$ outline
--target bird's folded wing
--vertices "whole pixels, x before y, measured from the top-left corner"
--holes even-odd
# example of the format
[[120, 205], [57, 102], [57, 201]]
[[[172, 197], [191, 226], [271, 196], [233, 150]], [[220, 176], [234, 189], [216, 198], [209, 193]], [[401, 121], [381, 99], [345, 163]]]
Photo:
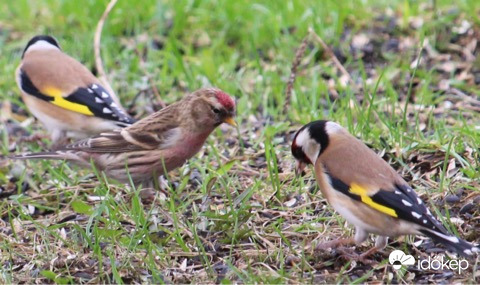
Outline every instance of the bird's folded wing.
[[329, 174], [332, 186], [335, 190], [339, 191], [353, 199], [365, 204], [370, 207], [384, 214], [423, 226], [427, 228], [440, 231], [445, 232], [445, 228], [438, 222], [428, 209], [423, 202], [408, 185], [395, 185], [394, 189], [376, 189], [369, 186], [365, 186], [354, 183], [348, 185]]
[[40, 90], [32, 83], [27, 73], [22, 70], [20, 70], [21, 87], [25, 92], [43, 100], [65, 109], [85, 115], [90, 116], [94, 116], [117, 122], [119, 126], [127, 126], [135, 122], [129, 115], [125, 113], [121, 107], [116, 104], [109, 93], [99, 84], [94, 84], [76, 89], [72, 94], [64, 94], [64, 92], [54, 86], [49, 86], [45, 87]]
[[166, 129], [161, 133], [141, 132], [129, 132], [125, 129], [104, 133], [94, 137], [82, 140], [66, 146], [62, 150], [93, 152], [98, 153], [115, 153], [137, 151], [144, 151], [156, 149], [162, 149], [167, 148], [176, 142], [180, 133], [180, 128], [171, 126], [173, 127]]

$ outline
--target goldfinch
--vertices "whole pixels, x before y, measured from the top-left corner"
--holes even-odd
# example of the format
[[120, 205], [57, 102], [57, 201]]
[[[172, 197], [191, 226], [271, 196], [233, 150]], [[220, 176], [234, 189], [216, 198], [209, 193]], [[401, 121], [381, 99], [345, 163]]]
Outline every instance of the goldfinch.
[[83, 138], [98, 133], [128, 126], [135, 121], [125, 112], [115, 94], [110, 93], [101, 85], [99, 80], [82, 64], [62, 51], [58, 43], [52, 36], [40, 35], [32, 38], [24, 49], [21, 62], [16, 71], [16, 79], [23, 101], [33, 115], [40, 120], [49, 132], [54, 143], [65, 137]]
[[291, 151], [297, 162], [297, 172], [302, 172], [306, 165], [313, 163], [317, 182], [322, 193], [332, 207], [345, 218], [347, 222], [355, 226], [356, 231], [354, 239], [339, 240], [338, 244], [354, 242], [359, 244], [366, 240], [370, 233], [378, 235], [374, 247], [360, 256], [364, 257], [384, 248], [388, 241], [388, 237], [393, 237], [401, 235], [424, 235], [454, 251], [462, 255], [471, 255], [480, 248], [449, 233], [444, 227], [431, 213], [425, 204], [399, 174], [373, 151], [335, 122], [320, 120], [309, 123], [304, 126], [296, 133], [291, 146]]
[[228, 95], [217, 88], [204, 88], [187, 95], [181, 100], [143, 119], [124, 129], [108, 132], [65, 146], [55, 151], [38, 153], [28, 153], [12, 157], [16, 159], [59, 159], [72, 161], [85, 167], [90, 167], [91, 160], [98, 169], [105, 172], [107, 176], [124, 183], [129, 182], [129, 175], [135, 184], [149, 183], [159, 176], [181, 166], [200, 150], [209, 135], [216, 127], [225, 122], [236, 127], [233, 118], [235, 114], [235, 101]]

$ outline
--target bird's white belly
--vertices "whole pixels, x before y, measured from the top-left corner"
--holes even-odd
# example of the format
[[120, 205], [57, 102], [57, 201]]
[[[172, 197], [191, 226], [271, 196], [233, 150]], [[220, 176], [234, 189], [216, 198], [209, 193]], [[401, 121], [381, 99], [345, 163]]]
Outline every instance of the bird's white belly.
[[69, 125], [64, 122], [61, 121], [38, 110], [34, 108], [29, 108], [30, 112], [43, 124], [45, 128], [51, 132], [52, 131], [56, 129], [68, 129]]
[[[355, 226], [363, 229], [368, 232], [372, 233], [376, 233], [377, 231], [375, 228], [365, 222], [361, 219], [355, 215], [355, 213], [350, 210], [348, 206], [343, 203], [346, 199], [352, 199], [341, 193], [337, 193], [339, 194], [334, 194], [339, 196], [341, 195], [345, 197], [336, 197], [337, 202], [335, 203], [330, 203], [334, 209], [336, 211], [342, 216], [344, 217], [347, 222]], [[351, 203], [350, 201], [346, 201], [346, 203]], [[351, 205], [350, 207], [355, 207], [355, 205]]]
[[339, 214], [345, 218], [348, 223], [365, 230], [366, 231], [372, 233], [377, 233], [380, 231], [373, 226], [367, 221], [365, 221], [356, 214], [355, 211], [358, 207], [357, 201], [351, 200], [353, 199], [333, 188], [331, 184], [330, 179], [326, 174], [322, 172], [321, 182], [319, 183], [321, 188], [323, 187], [322, 191], [329, 203]]

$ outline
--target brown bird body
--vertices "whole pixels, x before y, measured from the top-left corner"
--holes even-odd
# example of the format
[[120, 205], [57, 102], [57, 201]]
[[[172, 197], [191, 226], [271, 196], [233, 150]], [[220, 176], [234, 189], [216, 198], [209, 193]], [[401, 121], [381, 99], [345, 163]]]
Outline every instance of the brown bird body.
[[21, 62], [16, 71], [16, 80], [21, 92], [22, 99], [33, 115], [41, 121], [50, 133], [55, 143], [66, 136], [77, 138], [81, 138], [130, 125], [134, 121], [124, 110], [115, 94], [104, 89], [98, 79], [83, 65], [75, 59], [62, 52], [55, 39], [48, 36], [36, 36], [30, 40], [23, 54]]
[[[347, 185], [355, 184], [360, 185], [372, 195], [382, 189], [394, 189], [396, 184], [408, 185], [403, 178], [390, 167], [387, 162], [377, 156], [377, 154], [367, 147], [359, 140], [351, 135], [343, 129], [339, 129], [334, 136], [330, 136], [329, 146], [317, 160], [314, 166], [315, 174], [321, 191], [329, 203], [352, 224], [362, 224], [362, 229], [366, 229], [370, 233], [388, 236], [397, 236], [403, 234], [416, 234], [416, 229], [400, 220], [388, 215], [377, 215], [378, 211], [364, 203], [360, 203], [338, 191], [333, 191], [329, 177], [326, 173], [335, 173], [335, 177]], [[357, 229], [357, 233], [367, 234]], [[338, 160], [341, 160], [349, 163], [342, 163]]]
[[135, 184], [147, 182], [161, 175], [182, 165], [200, 150], [210, 133], [219, 125], [224, 122], [234, 125], [235, 105], [233, 99], [221, 90], [214, 88], [204, 88], [186, 96], [181, 100], [121, 130], [109, 132], [68, 145], [53, 152], [27, 154], [16, 156], [16, 159], [42, 158], [71, 160], [88, 168], [92, 160], [98, 169], [105, 172], [107, 176], [123, 182], [129, 182], [129, 175]]
[[463, 255], [469, 255], [480, 250], [477, 247], [450, 234], [434, 216], [412, 189], [405, 181], [389, 164], [379, 157], [361, 141], [354, 137], [338, 124], [328, 121], [314, 121], [304, 126], [296, 133], [292, 146], [292, 153], [297, 161], [297, 168], [300, 172], [308, 164], [313, 164], [317, 182], [322, 193], [332, 207], [357, 229], [353, 241], [359, 244], [366, 240], [369, 233], [378, 235], [374, 248], [366, 253], [367, 255], [385, 247], [389, 237], [411, 234], [425, 235]]

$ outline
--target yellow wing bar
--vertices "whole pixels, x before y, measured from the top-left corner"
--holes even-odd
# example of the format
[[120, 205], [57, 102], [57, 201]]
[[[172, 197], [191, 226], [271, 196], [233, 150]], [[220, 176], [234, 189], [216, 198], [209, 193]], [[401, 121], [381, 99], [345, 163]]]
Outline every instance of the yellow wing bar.
[[94, 115], [87, 106], [76, 103], [71, 102], [67, 100], [62, 96], [62, 92], [60, 89], [53, 87], [48, 87], [41, 90], [41, 93], [50, 96], [54, 98], [52, 102], [53, 104], [68, 110], [86, 115], [93, 116], [95, 116]]
[[385, 206], [373, 201], [370, 197], [367, 192], [367, 189], [353, 182], [350, 186], [350, 192], [353, 194], [359, 195], [361, 199], [362, 202], [375, 209], [390, 216], [395, 217], [397, 218], [398, 216], [395, 210], [386, 206]]

